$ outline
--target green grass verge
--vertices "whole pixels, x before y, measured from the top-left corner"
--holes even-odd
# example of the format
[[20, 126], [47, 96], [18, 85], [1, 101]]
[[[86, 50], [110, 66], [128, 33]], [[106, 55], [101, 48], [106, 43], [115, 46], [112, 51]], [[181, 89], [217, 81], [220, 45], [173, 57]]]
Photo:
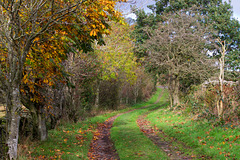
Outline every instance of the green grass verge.
[[82, 159], [88, 159], [87, 155], [93, 136], [93, 131], [95, 131], [98, 123], [102, 123], [109, 118], [115, 115], [134, 109], [150, 104], [156, 100], [159, 93], [159, 90], [149, 101], [144, 103], [138, 104], [128, 108], [110, 113], [105, 114], [98, 116], [90, 118], [87, 120], [80, 122], [76, 124], [68, 123], [58, 127], [56, 130], [50, 130], [48, 134], [49, 134], [47, 141], [41, 142], [36, 142], [30, 145], [26, 148], [25, 144], [19, 146], [23, 146], [24, 150], [20, 149], [22, 153], [19, 157], [19, 159], [61, 159], [72, 160], [81, 158]]
[[159, 88], [157, 94], [152, 97], [149, 101], [143, 104], [141, 104], [135, 105], [140, 107], [150, 105], [149, 107], [142, 109], [138, 109], [129, 113], [119, 116], [115, 121], [111, 130], [111, 135], [113, 142], [114, 140], [115, 147], [118, 153], [121, 160], [141, 159], [144, 160], [149, 159], [147, 160], [153, 159], [151, 160], [162, 159], [168, 159], [166, 154], [160, 149], [147, 137], [142, 133], [136, 123], [137, 118], [142, 114], [158, 107], [160, 105], [158, 104], [154, 104], [156, 101], [161, 90]]
[[169, 111], [166, 104], [166, 107], [156, 110], [147, 115], [147, 119], [154, 125], [165, 132], [169, 136], [170, 140], [173, 137], [182, 142], [186, 145], [192, 148], [184, 151], [194, 155], [197, 157], [202, 156], [207, 157], [211, 157], [211, 159], [221, 160], [230, 159], [240, 159], [240, 128], [234, 128], [228, 127], [230, 128], [217, 127], [206, 121], [197, 121], [183, 115], [178, 112]]

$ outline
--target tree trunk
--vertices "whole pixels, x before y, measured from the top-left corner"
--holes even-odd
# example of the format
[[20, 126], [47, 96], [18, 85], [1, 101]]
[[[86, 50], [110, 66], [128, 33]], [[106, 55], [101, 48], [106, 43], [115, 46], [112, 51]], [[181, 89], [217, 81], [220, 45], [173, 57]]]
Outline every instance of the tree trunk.
[[62, 92], [60, 94], [60, 105], [59, 103], [60, 111], [60, 118], [64, 117], [63, 116], [63, 108], [64, 94], [64, 89], [62, 89]]
[[179, 81], [177, 77], [173, 77], [173, 79], [171, 75], [169, 75], [168, 80], [168, 88], [169, 92], [170, 106], [173, 107], [173, 106], [178, 105], [180, 104], [179, 93]]
[[97, 86], [96, 93], [95, 104], [95, 108], [98, 109], [99, 107], [99, 102], [100, 88], [101, 80], [97, 80]]
[[124, 99], [120, 98], [120, 105], [123, 104], [123, 100]]
[[174, 83], [173, 98], [173, 105], [179, 105], [180, 104], [179, 93], [179, 81], [180, 80], [176, 79], [175, 78]]
[[219, 94], [219, 99], [217, 103], [218, 103], [217, 106], [219, 119], [222, 115], [223, 113], [223, 97], [224, 99], [223, 95], [224, 97], [223, 93], [223, 89], [224, 73], [224, 56], [221, 57], [222, 60], [220, 60], [220, 67], [219, 82], [220, 91]]
[[129, 99], [128, 92], [127, 90], [126, 97], [126, 104], [129, 104]]
[[134, 85], [134, 91], [135, 89], [134, 94], [135, 92], [134, 97], [134, 101], [135, 105], [137, 102], [137, 98], [139, 94], [139, 88], [137, 84], [136, 85], [135, 87]]
[[[33, 126], [32, 131], [33, 138], [36, 138], [42, 141], [46, 140], [47, 139], [47, 135], [46, 120], [43, 112], [41, 112], [41, 106], [37, 103], [35, 103], [33, 107], [31, 105], [30, 107], [28, 106], [31, 112]], [[39, 109], [36, 109], [37, 108]]]
[[169, 97], [170, 103], [170, 107], [173, 107], [173, 86], [170, 74], [169, 73], [168, 80], [168, 85]]
[[7, 139], [8, 151], [9, 159], [17, 159], [17, 148], [18, 144], [19, 130], [20, 118], [19, 113], [18, 113], [21, 107], [19, 84], [18, 86], [17, 84], [9, 88], [8, 98], [7, 102], [8, 114], [7, 119], [8, 117], [8, 134], [9, 132]]
[[224, 96], [223, 92], [224, 92], [223, 90], [224, 76], [225, 58], [226, 46], [225, 41], [222, 43], [219, 39], [219, 43], [221, 44], [221, 57], [219, 59], [220, 70], [219, 77], [219, 85], [220, 89], [218, 101], [217, 100], [217, 105], [218, 117], [221, 118], [223, 113], [223, 102]]
[[46, 123], [46, 119], [43, 112], [40, 110], [40, 112], [38, 112], [38, 127], [40, 138], [41, 141], [45, 141], [47, 138], [47, 130]]
[[118, 88], [118, 95], [119, 105], [123, 104], [122, 103], [122, 91], [121, 93], [122, 89], [122, 84], [121, 87]]
[[173, 97], [173, 105], [175, 106], [180, 104], [179, 97], [177, 92], [174, 92]]
[[32, 138], [35, 139], [39, 139], [40, 141], [40, 137], [38, 127], [38, 116], [36, 112], [31, 112], [33, 126], [31, 131], [32, 131], [31, 135], [32, 133]]

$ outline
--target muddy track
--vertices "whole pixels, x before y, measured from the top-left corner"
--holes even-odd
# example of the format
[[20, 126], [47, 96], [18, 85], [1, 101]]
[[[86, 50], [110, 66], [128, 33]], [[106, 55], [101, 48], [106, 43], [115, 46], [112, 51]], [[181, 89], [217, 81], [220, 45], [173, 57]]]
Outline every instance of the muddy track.
[[97, 130], [94, 135], [92, 142], [90, 145], [90, 149], [88, 153], [88, 158], [90, 159], [107, 160], [105, 159], [114, 160], [119, 159], [119, 157], [115, 150], [113, 142], [111, 140], [110, 135], [110, 131], [112, 127], [114, 120], [118, 117], [123, 114], [124, 113], [111, 117], [108, 119], [103, 123], [99, 124]]

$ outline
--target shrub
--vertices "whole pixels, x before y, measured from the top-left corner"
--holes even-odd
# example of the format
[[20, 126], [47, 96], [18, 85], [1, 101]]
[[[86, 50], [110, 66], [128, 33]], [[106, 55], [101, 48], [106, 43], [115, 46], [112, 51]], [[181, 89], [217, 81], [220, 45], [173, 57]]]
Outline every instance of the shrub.
[[223, 102], [224, 108], [223, 113], [223, 117], [220, 119], [218, 118], [217, 107], [217, 101], [219, 94], [219, 85], [215, 85], [209, 84], [208, 86], [204, 87], [200, 85], [201, 86], [192, 86], [191, 90], [184, 100], [186, 100], [184, 102], [185, 112], [191, 113], [198, 116], [198, 118], [202, 118], [215, 122], [219, 122], [221, 121], [222, 124], [230, 123], [236, 125], [238, 125], [240, 117], [239, 98], [240, 93], [239, 82], [237, 85], [233, 85], [225, 84], [223, 88], [224, 92]]

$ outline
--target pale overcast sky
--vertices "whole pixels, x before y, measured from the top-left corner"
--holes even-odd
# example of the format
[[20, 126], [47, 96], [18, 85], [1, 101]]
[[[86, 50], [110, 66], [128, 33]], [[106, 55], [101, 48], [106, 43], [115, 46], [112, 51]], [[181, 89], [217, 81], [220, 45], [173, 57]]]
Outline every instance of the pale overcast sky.
[[[233, 8], [233, 17], [239, 20], [240, 22], [240, 0], [231, 0], [231, 4]], [[148, 4], [149, 5], [155, 4], [155, 1], [153, 0], [136, 0], [136, 4], [133, 4], [141, 8], [145, 8], [143, 9], [147, 12], [148, 12], [152, 11], [147, 8]], [[130, 5], [125, 6], [125, 5], [120, 8], [124, 8], [124, 10], [129, 12], [130, 8]], [[128, 16], [126, 17], [131, 17], [135, 19], [137, 17], [133, 14], [131, 14]], [[225, 1], [229, 1], [227, 0], [223, 0], [223, 2]], [[132, 0], [128, 0], [130, 1]]]
[[[240, 0], [231, 0], [231, 4], [233, 8], [233, 17], [238, 19], [240, 22]], [[222, 1], [226, 1], [228, 0], [224, 0]]]

